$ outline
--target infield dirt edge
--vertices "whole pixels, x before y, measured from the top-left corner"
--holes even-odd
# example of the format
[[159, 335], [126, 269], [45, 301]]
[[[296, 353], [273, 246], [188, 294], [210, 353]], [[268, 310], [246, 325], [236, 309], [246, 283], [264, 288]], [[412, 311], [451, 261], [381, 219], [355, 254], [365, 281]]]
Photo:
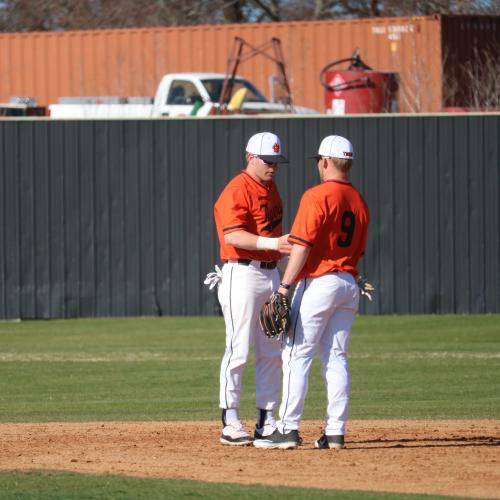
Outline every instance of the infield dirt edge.
[[[301, 430], [303, 445], [296, 450], [263, 450], [252, 447], [230, 447], [219, 444], [220, 422], [118, 422], [48, 423], [0, 423], [0, 469], [9, 470], [45, 469], [78, 472], [244, 484], [281, 485], [294, 487], [464, 496], [478, 498], [499, 498], [500, 470], [500, 420], [353, 420], [348, 422], [345, 450], [314, 450], [314, 440], [322, 433], [322, 421], [304, 421]], [[249, 422], [246, 429], [252, 430]]]

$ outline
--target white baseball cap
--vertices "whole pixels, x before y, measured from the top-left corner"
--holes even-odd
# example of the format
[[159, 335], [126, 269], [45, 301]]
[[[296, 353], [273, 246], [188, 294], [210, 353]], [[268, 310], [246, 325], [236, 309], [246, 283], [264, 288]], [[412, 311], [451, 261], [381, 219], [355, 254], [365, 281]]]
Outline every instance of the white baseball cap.
[[281, 153], [281, 143], [279, 138], [276, 134], [269, 132], [262, 132], [254, 135], [249, 139], [246, 149], [247, 152], [254, 155], [268, 163], [288, 163], [288, 161]]
[[318, 152], [318, 154], [313, 156], [313, 158], [325, 157], [347, 159], [354, 159], [353, 147], [350, 141], [345, 138], [341, 136], [335, 135], [331, 135], [324, 138], [321, 143]]

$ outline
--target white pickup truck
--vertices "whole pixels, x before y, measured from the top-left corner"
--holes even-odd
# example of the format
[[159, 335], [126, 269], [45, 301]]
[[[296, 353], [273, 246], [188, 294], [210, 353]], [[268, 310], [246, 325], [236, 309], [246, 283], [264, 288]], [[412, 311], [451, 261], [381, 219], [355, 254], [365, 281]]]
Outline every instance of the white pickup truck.
[[[113, 98], [120, 103], [112, 104], [105, 102], [106, 98], [61, 98], [60, 103], [49, 105], [49, 114], [54, 119], [135, 118], [175, 117], [188, 116], [207, 116], [214, 113], [219, 106], [219, 100], [226, 74], [216, 73], [175, 73], [165, 75], [160, 82], [155, 97], [149, 99], [148, 103], [137, 103], [141, 98], [133, 98], [125, 99]], [[236, 97], [236, 101], [240, 101], [235, 111], [243, 113], [255, 114], [260, 113], [283, 113], [290, 112], [284, 104], [269, 102], [263, 94], [252, 84], [242, 77], [236, 76], [234, 81], [232, 97]], [[293, 112], [299, 114], [319, 113], [312, 109], [295, 106]]]

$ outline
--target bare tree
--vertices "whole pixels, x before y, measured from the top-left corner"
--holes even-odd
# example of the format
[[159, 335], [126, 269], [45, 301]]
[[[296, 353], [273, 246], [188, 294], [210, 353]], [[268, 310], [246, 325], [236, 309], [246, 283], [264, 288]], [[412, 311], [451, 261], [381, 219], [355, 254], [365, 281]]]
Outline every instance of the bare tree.
[[[82, 29], [188, 25], [226, 22], [224, 15], [234, 15], [238, 13], [238, 9], [233, 6], [232, 13], [228, 1], [202, 2], [190, 0], [33, 0], [4, 0], [0, 5], [0, 31], [36, 31]], [[241, 15], [231, 19], [232, 22], [242, 22], [246, 20], [245, 15]], [[246, 0], [240, 0], [238, 8], [242, 7]], [[215, 9], [212, 3], [216, 4]]]
[[283, 20], [304, 19], [313, 19], [357, 18], [368, 17], [427, 15], [440, 14], [477, 14], [500, 15], [500, 3], [496, 0], [306, 0], [301, 2], [293, 0], [282, 0], [280, 11]]
[[245, 15], [243, 9], [245, 5], [245, 0], [234, 0], [226, 2], [222, 5], [222, 10], [225, 21], [229, 23], [240, 23], [245, 21]]
[[500, 53], [500, 47], [498, 46], [490, 50], [475, 50], [475, 57], [464, 64], [461, 70], [464, 80], [465, 95], [467, 106], [477, 110], [492, 109], [500, 109], [500, 61], [498, 57]]
[[1, 0], [0, 5], [0, 31], [35, 31], [81, 29], [168, 26], [202, 24], [302, 20], [442, 14], [479, 14], [500, 15], [500, 2], [496, 0], [200, 0], [8, 0]]

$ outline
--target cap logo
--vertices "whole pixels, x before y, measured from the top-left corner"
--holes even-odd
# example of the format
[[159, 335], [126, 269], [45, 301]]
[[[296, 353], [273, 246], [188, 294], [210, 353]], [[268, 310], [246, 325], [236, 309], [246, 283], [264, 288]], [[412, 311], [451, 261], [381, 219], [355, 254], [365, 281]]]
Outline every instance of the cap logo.
[[351, 152], [343, 152], [344, 156], [351, 157], [353, 157], [353, 153]]
[[276, 153], [278, 153], [280, 148], [279, 144], [277, 143], [278, 142], [274, 143], [273, 147], [273, 151]]

